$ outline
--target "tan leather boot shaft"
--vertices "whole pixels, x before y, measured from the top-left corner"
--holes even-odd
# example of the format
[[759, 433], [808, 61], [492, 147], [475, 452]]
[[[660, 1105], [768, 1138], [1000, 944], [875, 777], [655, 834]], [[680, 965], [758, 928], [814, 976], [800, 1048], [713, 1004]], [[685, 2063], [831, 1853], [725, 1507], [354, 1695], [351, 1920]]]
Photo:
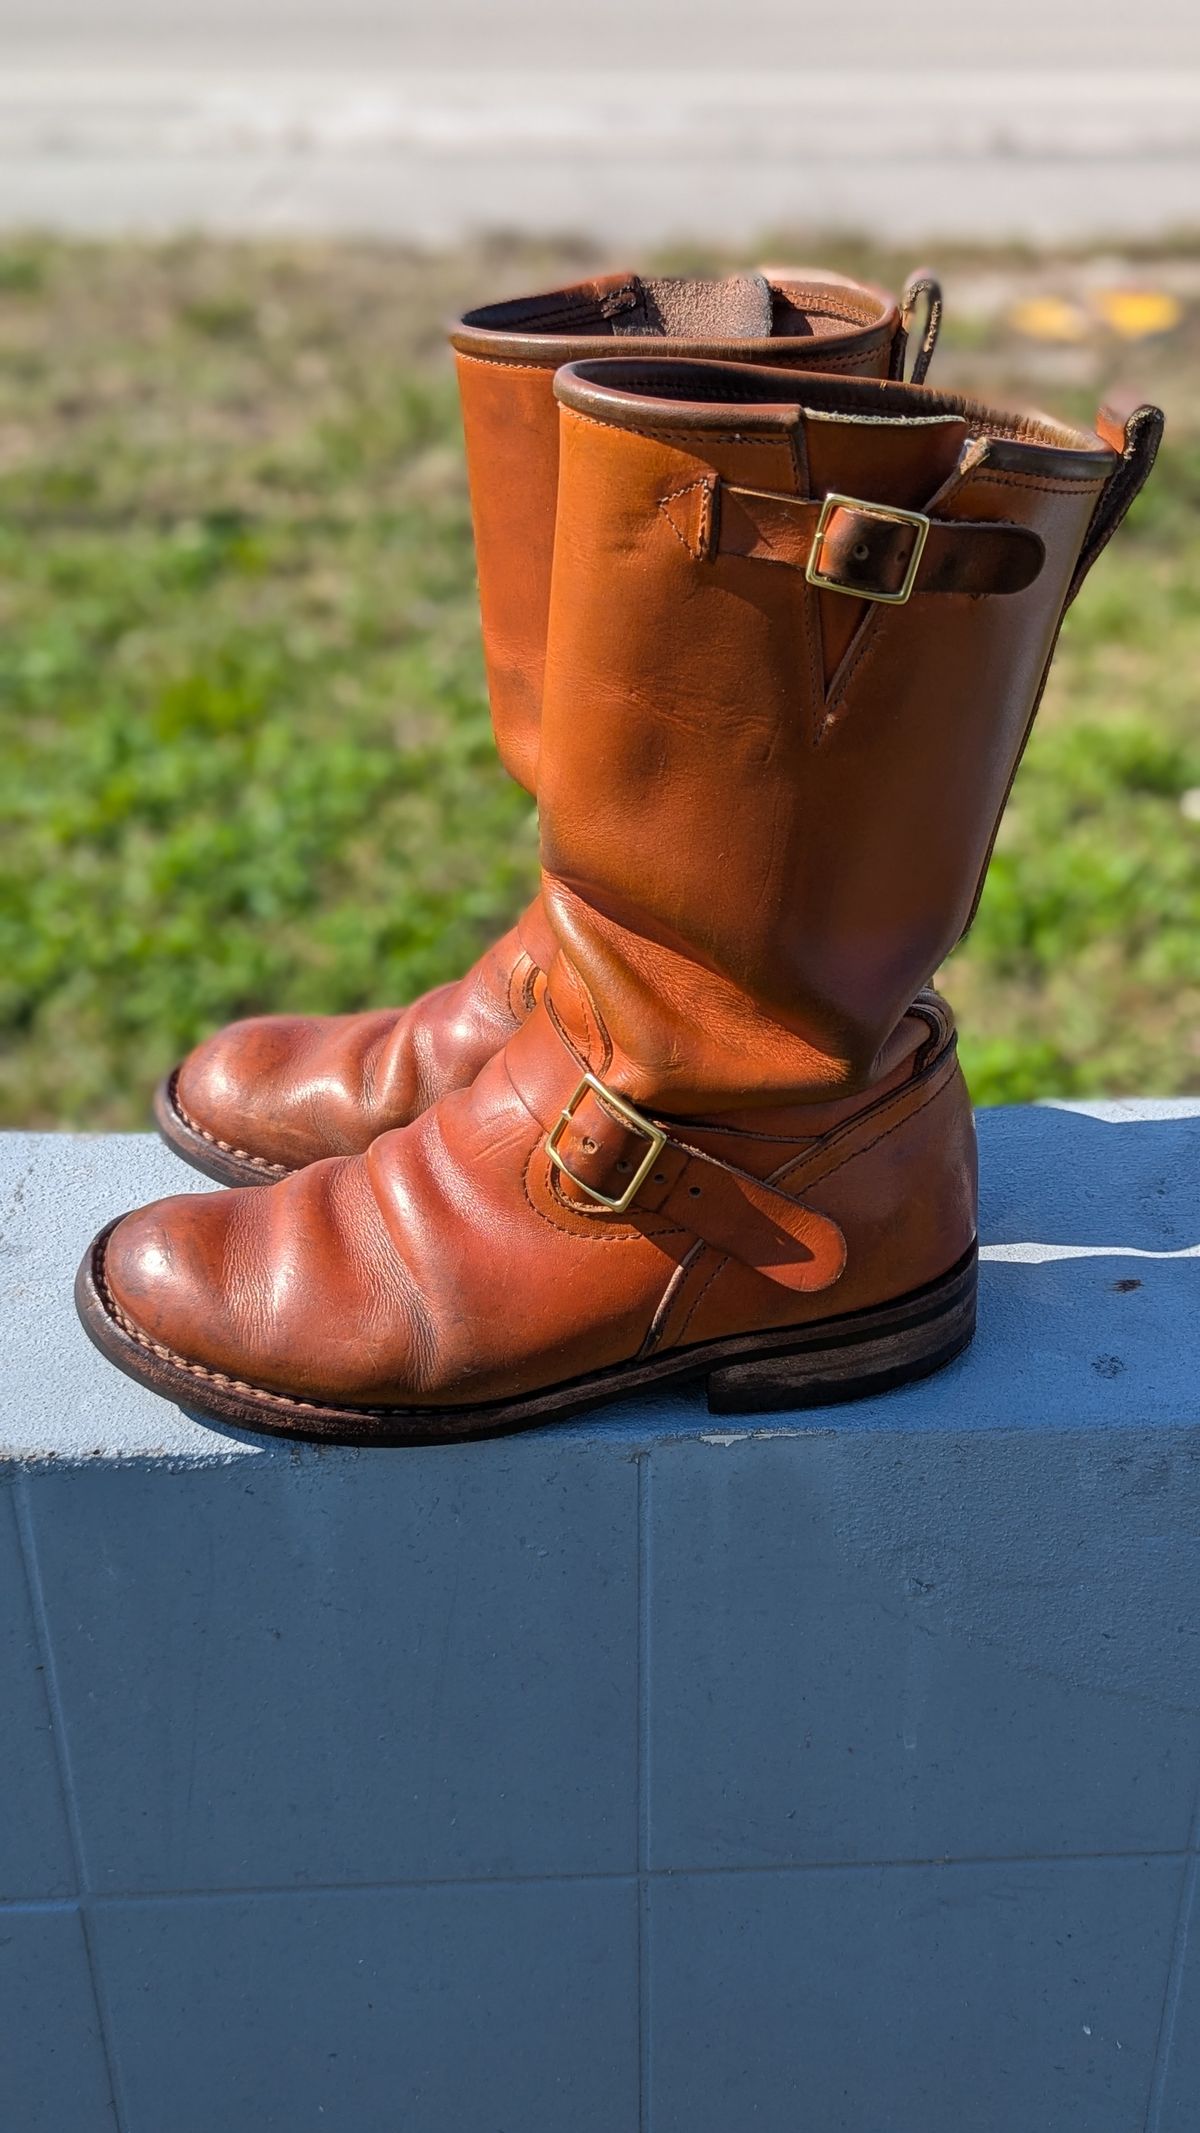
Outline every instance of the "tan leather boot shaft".
[[[775, 270], [712, 281], [691, 277], [642, 281], [629, 273], [472, 312], [454, 330], [471, 483], [489, 681], [498, 747], [510, 772], [534, 792], [557, 484], [559, 419], [552, 378], [559, 363], [613, 346], [676, 352], [738, 353], [804, 367], [818, 362], [850, 373], [882, 374], [904, 361], [907, 313], [882, 293], [816, 272]], [[160, 1130], [186, 1159], [227, 1183], [269, 1182], [314, 1159], [365, 1149], [378, 1133], [407, 1122], [448, 1090], [466, 1086], [530, 1011], [554, 944], [536, 902], [462, 979], [426, 995], [411, 1006], [343, 1016], [258, 1016], [226, 1028], [197, 1048], [163, 1084], [155, 1101]]]
[[96, 1343], [136, 1379], [230, 1422], [365, 1441], [422, 1442], [529, 1426], [622, 1392], [701, 1377], [717, 1410], [800, 1404], [880, 1389], [941, 1366], [962, 1351], [974, 1326], [975, 1143], [948, 1010], [919, 981], [965, 921], [1068, 594], [1146, 474], [1155, 418], [1097, 436], [972, 408], [912, 387], [648, 363], [586, 366], [562, 383], [564, 433], [541, 758], [547, 909], [558, 949], [528, 1017], [474, 1079], [359, 1156], [319, 1163], [265, 1190], [159, 1202], [97, 1238], [77, 1280], [81, 1315]]
[[907, 312], [883, 292], [814, 270], [771, 269], [771, 274], [646, 279], [627, 272], [472, 310], [452, 330], [462, 404], [489, 690], [498, 750], [509, 773], [531, 793], [536, 793], [542, 679], [552, 563], [559, 430], [552, 380], [560, 365], [620, 349], [629, 355], [723, 358], [846, 375], [888, 377], [905, 362]]
[[[967, 925], [1088, 532], [1109, 505], [1123, 462], [1102, 435], [1002, 413], [906, 384], [796, 377], [746, 368], [612, 360], [571, 366], [556, 383], [563, 410], [558, 528], [544, 699], [540, 802], [546, 902], [552, 924], [624, 1070], [617, 1084], [634, 1098], [689, 1112], [751, 1086], [763, 1102], [865, 1086], [885, 1067], [892, 1032]], [[560, 1011], [578, 1038], [583, 1028], [562, 981]]]

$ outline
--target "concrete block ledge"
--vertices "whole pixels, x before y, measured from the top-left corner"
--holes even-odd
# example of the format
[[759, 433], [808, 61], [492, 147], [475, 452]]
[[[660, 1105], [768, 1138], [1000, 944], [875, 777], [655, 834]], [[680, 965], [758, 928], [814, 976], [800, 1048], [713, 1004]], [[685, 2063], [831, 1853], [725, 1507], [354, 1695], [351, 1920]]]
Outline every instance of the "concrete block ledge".
[[1200, 1101], [1042, 1106], [980, 1114], [984, 1207], [980, 1338], [939, 1378], [855, 1407], [717, 1421], [690, 1394], [629, 1401], [565, 1426], [489, 1444], [417, 1452], [317, 1450], [212, 1429], [140, 1391], [101, 1362], [75, 1326], [70, 1281], [83, 1244], [111, 1213], [165, 1191], [209, 1189], [146, 1136], [0, 1138], [0, 1266], [4, 1354], [0, 1479], [0, 2127], [17, 2133], [912, 2133], [1195, 2133], [1200, 2065]]

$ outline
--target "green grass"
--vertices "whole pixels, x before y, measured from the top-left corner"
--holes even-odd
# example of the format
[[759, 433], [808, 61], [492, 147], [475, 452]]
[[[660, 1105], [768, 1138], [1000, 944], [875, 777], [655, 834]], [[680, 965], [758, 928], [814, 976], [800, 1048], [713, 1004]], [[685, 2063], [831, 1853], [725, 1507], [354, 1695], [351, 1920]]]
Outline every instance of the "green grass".
[[[485, 704], [454, 390], [441, 347], [440, 320], [481, 289], [531, 287], [580, 260], [529, 247], [431, 260], [377, 247], [78, 246], [32, 241], [0, 252], [0, 1104], [4, 1124], [142, 1125], [153, 1080], [214, 1024], [260, 1007], [338, 1009], [403, 998], [461, 969], [522, 902], [536, 876], [536, 832], [528, 804], [495, 765]], [[965, 1025], [964, 1058], [981, 1101], [1070, 1092], [1200, 1089], [1200, 828], [1180, 804], [1200, 783], [1197, 681], [1200, 443], [1188, 382], [1199, 331], [1192, 316], [1170, 340], [1135, 352], [1148, 391], [1162, 390], [1176, 420], [1161, 473], [1069, 619], [1054, 679], [1006, 821], [977, 926], [945, 976]], [[939, 362], [940, 374], [1080, 406], [1084, 378], [1038, 375], [1039, 357], [965, 316]]]

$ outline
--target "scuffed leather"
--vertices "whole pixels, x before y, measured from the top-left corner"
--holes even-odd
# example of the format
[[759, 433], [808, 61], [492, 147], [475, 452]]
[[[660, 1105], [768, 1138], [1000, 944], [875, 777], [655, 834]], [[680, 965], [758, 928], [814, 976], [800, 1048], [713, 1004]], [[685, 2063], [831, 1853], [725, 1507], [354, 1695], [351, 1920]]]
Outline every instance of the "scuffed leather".
[[[770, 275], [644, 280], [627, 272], [471, 313], [455, 328], [492, 712], [499, 752], [515, 780], [534, 793], [557, 488], [558, 414], [552, 379], [557, 363], [603, 347], [722, 353], [734, 348], [801, 367], [821, 363], [883, 376], [901, 328], [896, 305], [879, 291], [812, 272], [777, 269]], [[464, 976], [405, 1007], [340, 1017], [267, 1016], [234, 1023], [201, 1045], [180, 1067], [174, 1085], [175, 1106], [193, 1132], [271, 1175], [332, 1154], [363, 1151], [378, 1133], [406, 1122], [449, 1090], [465, 1087], [529, 1012], [555, 943], [537, 905]], [[679, 337], [687, 320], [707, 328], [709, 340]]]
[[975, 1221], [973, 1120], [950, 1043], [922, 1074], [913, 1069], [925, 1024], [914, 1025], [901, 1083], [869, 1105], [838, 1105], [765, 1133], [732, 1118], [709, 1120], [697, 1136], [718, 1157], [760, 1176], [783, 1175], [788, 1189], [845, 1233], [851, 1256], [835, 1287], [801, 1295], [700, 1239], [670, 1212], [601, 1215], [567, 1199], [546, 1150], [542, 1121], [562, 1092], [564, 1050], [543, 1005], [469, 1090], [451, 1094], [407, 1128], [383, 1136], [365, 1156], [321, 1161], [272, 1186], [168, 1200], [123, 1220], [107, 1241], [105, 1280], [121, 1320], [143, 1341], [208, 1372], [285, 1396], [361, 1408], [460, 1403], [508, 1397], [697, 1339], [808, 1321], [853, 1310], [942, 1274], [971, 1242]]
[[[562, 447], [540, 775], [544, 904], [557, 948], [533, 1011], [475, 1078], [357, 1156], [315, 1164], [267, 1189], [167, 1202], [118, 1223], [106, 1245], [108, 1303], [129, 1335], [198, 1372], [354, 1411], [503, 1400], [705, 1340], [806, 1325], [897, 1299], [956, 1267], [975, 1235], [974, 1129], [945, 1005], [921, 989], [963, 924], [1033, 712], [1077, 562], [1117, 457], [1101, 437], [945, 399], [922, 388], [619, 360], [581, 365], [560, 380]], [[1023, 591], [917, 593], [897, 610], [825, 593], [758, 556], [696, 551], [661, 512], [663, 498], [715, 480], [811, 500], [833, 489], [963, 524], [1023, 527], [1043, 545], [1042, 568]], [[597, 1191], [615, 1198], [654, 1125], [664, 1146], [625, 1212], [596, 1205]], [[608, 1094], [574, 1104], [585, 1070]]]
[[185, 1121], [224, 1147], [279, 1169], [292, 1170], [325, 1155], [359, 1153], [379, 1134], [411, 1119], [449, 1090], [467, 1084], [528, 1016], [556, 946], [537, 897], [517, 925], [490, 947], [463, 978], [433, 990], [408, 1007], [334, 1016], [264, 1016], [231, 1024], [197, 1047], [182, 1064], [175, 1083], [175, 1104]]

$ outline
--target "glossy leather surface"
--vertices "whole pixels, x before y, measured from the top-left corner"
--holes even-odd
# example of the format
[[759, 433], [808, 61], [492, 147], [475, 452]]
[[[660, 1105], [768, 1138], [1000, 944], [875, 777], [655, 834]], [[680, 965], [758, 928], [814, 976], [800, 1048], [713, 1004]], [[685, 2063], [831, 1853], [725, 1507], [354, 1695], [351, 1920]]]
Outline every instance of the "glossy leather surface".
[[146, 1341], [209, 1371], [290, 1397], [363, 1407], [476, 1402], [530, 1391], [644, 1354], [722, 1333], [795, 1325], [851, 1311], [940, 1274], [957, 1259], [974, 1234], [974, 1125], [951, 1046], [923, 1076], [913, 1076], [915, 1049], [930, 1033], [919, 1023], [899, 1087], [870, 1106], [836, 1106], [767, 1134], [739, 1120], [712, 1120], [691, 1139], [746, 1173], [783, 1172], [788, 1191], [846, 1237], [850, 1258], [833, 1286], [801, 1293], [728, 1250], [705, 1240], [675, 1206], [613, 1217], [566, 1191], [545, 1149], [544, 1120], [558, 1115], [580, 1073], [541, 1006], [510, 1045], [487, 1066], [470, 1090], [448, 1096], [408, 1127], [380, 1138], [366, 1156], [322, 1161], [271, 1187], [170, 1199], [122, 1221], [107, 1243], [107, 1285], [123, 1318]]
[[[559, 524], [544, 702], [540, 804], [547, 904], [574, 971], [603, 1012], [625, 1088], [683, 1111], [712, 1102], [751, 1060], [754, 1085], [779, 1093], [869, 1085], [890, 1032], [965, 929], [1043, 680], [1080, 550], [1117, 458], [1099, 435], [1016, 421], [916, 386], [621, 360], [576, 364], [558, 375], [563, 410]], [[932, 515], [948, 527], [995, 527], [1042, 558], [1031, 583], [991, 594], [916, 590], [905, 605], [884, 605], [807, 583], [802, 540], [785, 552], [725, 550], [680, 515], [720, 487], [803, 503], [831, 492]], [[693, 1029], [680, 1044], [678, 1003], [685, 998]]]
[[526, 1019], [555, 946], [539, 897], [534, 899], [516, 926], [492, 945], [462, 979], [430, 991], [410, 1007], [331, 1016], [262, 1016], [229, 1025], [196, 1048], [181, 1065], [174, 1084], [174, 1105], [186, 1124], [206, 1139], [277, 1177], [327, 1155], [362, 1152], [378, 1134], [416, 1116], [442, 1094], [469, 1081]]
[[[900, 315], [891, 298], [853, 283], [774, 270], [774, 281], [747, 274], [712, 283], [694, 278], [645, 282], [628, 273], [469, 314], [453, 331], [461, 389], [491, 704], [499, 750], [513, 777], [534, 793], [558, 472], [558, 411], [552, 387], [556, 365], [599, 347], [723, 353], [734, 349], [803, 367], [821, 363], [883, 376], [902, 350]], [[461, 980], [428, 993], [409, 1006], [343, 1016], [261, 1016], [232, 1024], [193, 1050], [177, 1072], [169, 1099], [188, 1132], [266, 1180], [327, 1155], [363, 1151], [380, 1132], [405, 1123], [445, 1092], [468, 1085], [529, 1011], [554, 945], [535, 901], [517, 926], [489, 949]], [[664, 338], [664, 324], [707, 327], [710, 339]], [[746, 340], [765, 324], [768, 337]]]
[[[108, 1240], [105, 1275], [112, 1314], [145, 1349], [287, 1400], [317, 1400], [356, 1410], [499, 1400], [703, 1340], [809, 1325], [900, 1297], [952, 1270], [975, 1234], [974, 1132], [945, 1007], [920, 989], [966, 920], [1088, 532], [1123, 459], [1100, 437], [951, 402], [923, 388], [620, 361], [583, 365], [560, 380], [562, 456], [540, 766], [545, 904], [558, 948], [533, 1012], [475, 1079], [357, 1157], [320, 1163], [266, 1190], [166, 1202], [120, 1222]], [[1019, 526], [1042, 542], [1042, 568], [1022, 592], [919, 592], [898, 609], [812, 588], [798, 565], [684, 541], [663, 504], [716, 479], [805, 499], [833, 489], [964, 523]], [[634, 1177], [628, 1209], [598, 1205]]]
[[679, 290], [708, 289], [707, 305], [690, 307], [709, 326], [707, 336], [684, 337], [662, 331], [662, 305], [647, 305], [645, 281], [633, 273], [616, 273], [553, 292], [469, 311], [452, 331], [462, 401], [490, 700], [499, 753], [512, 777], [536, 794], [543, 670], [553, 555], [559, 436], [552, 381], [560, 366], [594, 355], [721, 358], [852, 376], [887, 377], [902, 357], [904, 334], [898, 305], [880, 291], [834, 277], [772, 267], [768, 281], [770, 332], [755, 333], [742, 296], [743, 276], [725, 283], [679, 282]]

